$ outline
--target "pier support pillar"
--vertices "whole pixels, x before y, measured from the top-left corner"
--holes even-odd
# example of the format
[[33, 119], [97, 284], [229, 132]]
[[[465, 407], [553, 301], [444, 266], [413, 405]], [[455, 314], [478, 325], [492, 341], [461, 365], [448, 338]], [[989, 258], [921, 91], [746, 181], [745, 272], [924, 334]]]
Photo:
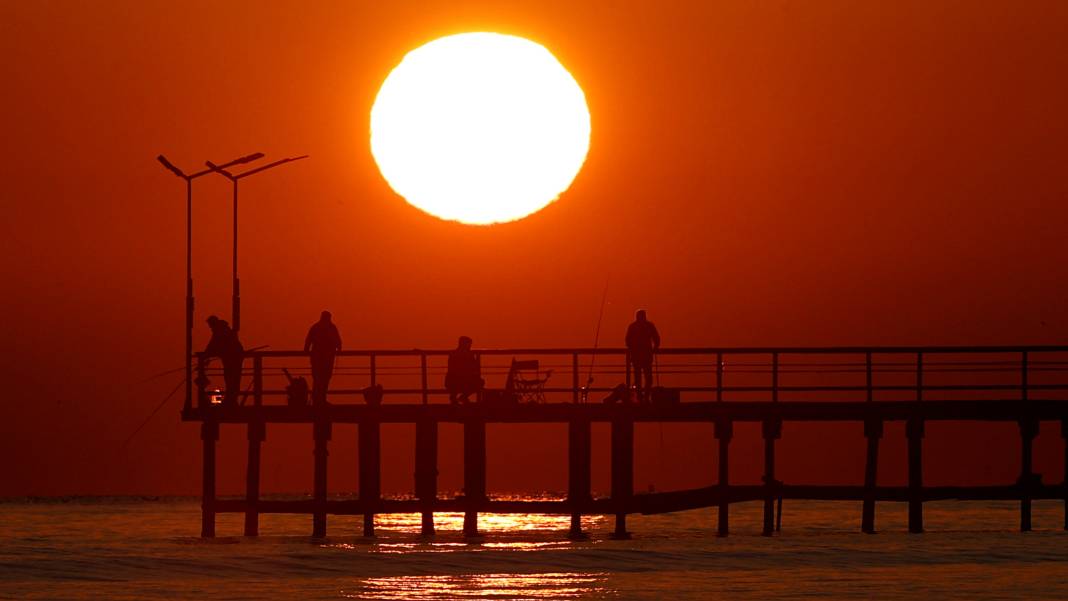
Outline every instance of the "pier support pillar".
[[1061, 423], [1062, 438], [1065, 440], [1064, 449], [1063, 476], [1062, 485], [1064, 500], [1064, 522], [1063, 526], [1064, 530], [1068, 531], [1068, 419], [1064, 419]]
[[715, 422], [714, 431], [719, 445], [718, 470], [719, 504], [718, 509], [718, 536], [726, 537], [729, 532], [729, 449], [729, 445], [733, 437], [733, 422], [728, 419], [720, 419]]
[[265, 439], [265, 421], [249, 421], [248, 426], [248, 455], [246, 479], [246, 506], [244, 532], [245, 536], [258, 536], [259, 513], [258, 508], [259, 499], [262, 443]]
[[380, 428], [379, 420], [373, 418], [359, 422], [358, 442], [359, 446], [359, 498], [364, 507], [363, 533], [364, 537], [374, 537], [374, 520], [375, 510], [379, 508], [381, 496]]
[[327, 443], [331, 438], [332, 432], [331, 421], [316, 421], [313, 425], [314, 449], [313, 454], [314, 458], [313, 495], [314, 508], [312, 537], [321, 538], [326, 536], [326, 506], [327, 484], [327, 460], [328, 456]]
[[775, 529], [775, 500], [781, 496], [781, 488], [775, 478], [775, 441], [781, 437], [782, 421], [776, 418], [764, 420], [762, 427], [762, 433], [764, 441], [764, 474], [763, 478], [765, 486], [764, 510], [762, 535], [771, 536]]
[[1018, 484], [1021, 489], [1020, 522], [1020, 528], [1022, 532], [1032, 531], [1032, 489], [1038, 480], [1032, 470], [1033, 442], [1038, 433], [1039, 425], [1037, 421], [1031, 420], [1020, 420], [1019, 425], [1021, 437], [1021, 471]]
[[431, 535], [435, 534], [433, 507], [437, 497], [437, 463], [438, 429], [437, 422], [429, 420], [421, 420], [416, 423], [415, 478], [415, 489], [416, 495], [422, 505], [422, 516], [421, 535]]
[[630, 535], [626, 529], [626, 522], [628, 506], [633, 494], [633, 447], [634, 423], [628, 410], [626, 416], [618, 417], [612, 421], [611, 452], [612, 472], [611, 484], [613, 505], [616, 509], [615, 520], [615, 529], [612, 535], [613, 539], [629, 539]]
[[465, 536], [478, 536], [478, 527], [477, 522], [478, 508], [486, 499], [486, 424], [483, 418], [470, 418], [464, 424], [464, 481], [465, 513], [463, 531]]
[[219, 427], [218, 422], [211, 420], [205, 420], [201, 426], [201, 436], [203, 444], [202, 495], [202, 527], [201, 536], [206, 538], [215, 537], [216, 464], [216, 445], [219, 435]]
[[870, 534], [875, 533], [875, 514], [878, 456], [880, 439], [883, 435], [883, 422], [879, 419], [867, 419], [864, 424], [864, 432], [867, 442], [867, 448], [864, 483], [865, 494], [862, 507], [862, 532]]
[[591, 501], [591, 422], [585, 418], [575, 418], [569, 422], [569, 478], [568, 499], [572, 506], [572, 511], [569, 537], [573, 540], [583, 540], [589, 537], [582, 531], [581, 520], [582, 512], [581, 508]]
[[910, 418], [906, 423], [906, 433], [908, 441], [908, 527], [910, 533], [920, 533], [924, 532], [923, 521], [923, 485], [922, 462], [922, 443], [924, 435], [924, 421], [919, 418]]

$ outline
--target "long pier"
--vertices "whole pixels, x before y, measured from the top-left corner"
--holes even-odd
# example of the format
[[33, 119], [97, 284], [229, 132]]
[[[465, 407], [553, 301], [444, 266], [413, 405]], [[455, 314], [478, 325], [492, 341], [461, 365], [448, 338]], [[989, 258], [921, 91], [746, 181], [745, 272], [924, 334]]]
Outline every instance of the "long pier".
[[[216, 513], [244, 513], [244, 535], [257, 536], [261, 513], [312, 514], [312, 536], [326, 536], [328, 515], [363, 515], [363, 535], [374, 536], [376, 514], [420, 513], [423, 535], [435, 534], [434, 512], [463, 512], [465, 535], [478, 536], [478, 513], [535, 513], [571, 515], [570, 537], [582, 539], [581, 515], [614, 515], [614, 538], [627, 538], [627, 514], [652, 514], [708, 507], [718, 507], [717, 534], [727, 536], [731, 503], [763, 500], [763, 534], [771, 536], [778, 528], [774, 505], [784, 499], [861, 501], [861, 531], [874, 533], [877, 502], [907, 502], [909, 532], [923, 533], [923, 503], [938, 500], [1019, 500], [1021, 531], [1030, 531], [1032, 501], [1054, 499], [1065, 501], [1064, 529], [1068, 529], [1068, 386], [1068, 347], [1060, 346], [942, 347], [716, 348], [662, 349], [658, 356], [660, 385], [678, 393], [679, 400], [658, 403], [602, 402], [602, 398], [632, 384], [623, 349], [478, 349], [488, 390], [509, 386], [517, 364], [535, 370], [536, 387], [509, 390], [509, 396], [486, 394], [472, 404], [450, 405], [444, 389], [430, 385], [443, 379], [445, 350], [376, 350], [340, 352], [329, 405], [287, 405], [281, 370], [307, 373], [306, 353], [273, 351], [247, 353], [247, 391], [238, 407], [222, 407], [210, 378], [220, 379], [205, 357], [197, 355], [198, 379], [189, 382], [182, 419], [200, 422], [203, 447], [202, 537], [214, 537]], [[495, 423], [567, 423], [568, 495], [560, 501], [493, 500], [486, 486], [486, 426]], [[1020, 469], [1017, 481], [994, 486], [926, 486], [923, 477], [925, 424], [939, 421], [1016, 423], [1020, 437]], [[634, 424], [644, 422], [704, 423], [718, 443], [718, 471], [713, 485], [686, 491], [634, 494]], [[784, 483], [776, 478], [776, 444], [789, 422], [852, 422], [866, 438], [864, 482], [849, 486]], [[260, 455], [269, 424], [309, 424], [314, 445], [312, 499], [268, 502], [259, 497]], [[412, 500], [383, 499], [381, 492], [381, 424], [415, 425], [415, 474]], [[248, 435], [246, 494], [241, 500], [216, 499], [216, 449], [220, 424], [246, 424]], [[328, 500], [327, 465], [329, 444], [336, 425], [356, 424], [359, 447], [359, 492], [357, 500]], [[728, 460], [735, 423], [760, 423], [764, 448], [762, 485], [731, 485]], [[443, 422], [463, 425], [463, 494], [455, 499], [438, 497], [438, 430]], [[1059, 422], [1066, 462], [1060, 484], [1045, 484], [1033, 470], [1033, 442], [1043, 421]], [[877, 468], [885, 423], [905, 423], [908, 478], [906, 486], [879, 486]], [[591, 492], [591, 429], [594, 422], [611, 425], [611, 495], [595, 499]], [[382, 402], [367, 391], [381, 385]]]

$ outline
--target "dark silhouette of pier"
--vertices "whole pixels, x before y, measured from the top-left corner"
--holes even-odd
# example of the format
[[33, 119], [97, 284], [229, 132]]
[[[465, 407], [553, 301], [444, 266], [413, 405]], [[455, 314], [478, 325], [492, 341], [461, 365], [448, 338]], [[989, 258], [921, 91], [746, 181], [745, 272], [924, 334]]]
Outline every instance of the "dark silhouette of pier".
[[[326, 536], [328, 515], [364, 515], [364, 535], [373, 536], [376, 513], [422, 513], [422, 533], [434, 534], [434, 512], [464, 512], [464, 534], [478, 535], [478, 513], [537, 513], [571, 515], [570, 537], [583, 538], [580, 517], [589, 513], [615, 516], [614, 537], [627, 538], [626, 516], [718, 507], [717, 534], [727, 536], [731, 503], [763, 500], [763, 534], [772, 535], [778, 528], [775, 505], [785, 499], [861, 501], [861, 531], [874, 533], [877, 502], [907, 502], [909, 532], [923, 532], [923, 503], [938, 500], [1019, 500], [1021, 531], [1031, 530], [1031, 501], [1056, 498], [1066, 502], [1065, 529], [1068, 525], [1068, 383], [1057, 379], [1068, 371], [1068, 346], [1003, 347], [675, 348], [658, 351], [661, 384], [678, 392], [679, 403], [600, 402], [622, 384], [630, 390], [631, 376], [625, 349], [476, 349], [489, 390], [503, 382], [508, 364], [518, 357], [539, 357], [556, 371], [542, 380], [544, 403], [510, 402], [506, 394], [486, 394], [470, 404], [450, 404], [442, 380], [448, 350], [360, 350], [340, 352], [328, 404], [287, 403], [281, 371], [307, 365], [308, 353], [276, 351], [246, 352], [252, 380], [238, 407], [212, 403], [220, 397], [208, 383], [217, 376], [203, 354], [198, 355], [198, 373], [204, 376], [191, 383], [182, 419], [203, 423], [203, 537], [214, 536], [217, 512], [245, 513], [245, 535], [258, 535], [260, 513], [312, 514], [312, 536]], [[486, 486], [486, 426], [493, 423], [568, 423], [568, 495], [560, 501], [493, 500]], [[938, 421], [1013, 422], [1019, 425], [1021, 458], [1018, 480], [994, 486], [925, 486], [923, 477], [925, 424]], [[634, 494], [634, 424], [642, 422], [687, 422], [708, 424], [708, 435], [718, 440], [718, 471], [713, 485], [686, 491]], [[866, 441], [864, 482], [849, 486], [788, 483], [776, 479], [776, 443], [783, 435], [783, 424], [799, 427], [811, 422], [851, 422], [863, 431]], [[314, 446], [314, 490], [310, 500], [268, 501], [259, 498], [260, 452], [270, 423], [309, 423]], [[385, 423], [415, 424], [414, 500], [394, 500], [381, 498], [381, 425]], [[244, 500], [218, 500], [215, 493], [216, 445], [221, 423], [248, 425], [247, 491]], [[358, 425], [359, 493], [357, 500], [327, 499], [328, 446], [336, 425]], [[761, 423], [764, 472], [761, 485], [731, 485], [728, 459], [735, 423]], [[438, 497], [438, 432], [441, 422], [463, 425], [464, 494], [456, 498]], [[1044, 484], [1032, 467], [1032, 444], [1042, 421], [1059, 421], [1067, 455], [1061, 484]], [[904, 422], [907, 440], [907, 486], [879, 486], [877, 470], [880, 443], [886, 422]], [[605, 499], [591, 495], [591, 425], [596, 422], [611, 424], [611, 495]], [[596, 355], [597, 372], [579, 382]]]

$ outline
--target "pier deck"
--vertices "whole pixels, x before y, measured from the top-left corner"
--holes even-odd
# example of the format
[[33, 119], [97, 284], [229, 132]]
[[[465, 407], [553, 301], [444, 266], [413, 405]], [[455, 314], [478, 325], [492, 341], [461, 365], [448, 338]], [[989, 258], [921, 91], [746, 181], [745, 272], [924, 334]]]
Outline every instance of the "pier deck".
[[[265, 402], [285, 393], [266, 384], [279, 376], [264, 361], [287, 361], [293, 367], [303, 352], [250, 352], [252, 383], [241, 407], [225, 407], [211, 402], [215, 394], [206, 377], [190, 384], [182, 419], [202, 422], [203, 458], [203, 536], [214, 536], [217, 512], [245, 513], [245, 535], [257, 535], [260, 513], [296, 513], [313, 515], [313, 536], [326, 536], [327, 515], [364, 515], [364, 535], [373, 536], [376, 513], [421, 513], [423, 534], [434, 534], [434, 512], [464, 512], [464, 534], [477, 536], [479, 512], [571, 514], [571, 537], [582, 537], [581, 514], [615, 515], [614, 537], [627, 538], [626, 515], [659, 513], [718, 506], [718, 535], [728, 535], [730, 503], [759, 500], [764, 502], [763, 534], [772, 535], [778, 528], [774, 505], [784, 499], [862, 501], [861, 530], [874, 533], [876, 501], [908, 502], [910, 532], [923, 532], [923, 503], [936, 500], [1019, 500], [1021, 530], [1031, 530], [1031, 502], [1040, 499], [1065, 500], [1065, 529], [1068, 523], [1068, 383], [1058, 380], [1068, 368], [1068, 347], [1041, 347], [920, 347], [729, 349], [665, 349], [660, 356], [661, 383], [680, 391], [683, 401], [669, 404], [600, 403], [618, 380], [629, 388], [631, 378], [620, 349], [514, 349], [478, 351], [483, 359], [541, 356], [561, 364], [571, 386], [544, 387], [547, 402], [455, 405], [436, 401], [445, 391], [428, 385], [441, 374], [433, 362], [447, 351], [349, 351], [341, 357], [357, 365], [339, 368], [339, 387], [332, 390], [328, 406], [295, 406]], [[486, 425], [496, 423], [568, 423], [568, 496], [561, 501], [507, 501], [490, 499], [486, 489]], [[1020, 435], [1021, 463], [1018, 481], [998, 486], [924, 486], [922, 448], [926, 422], [1016, 422]], [[634, 425], [643, 422], [706, 423], [719, 446], [718, 479], [714, 485], [687, 491], [635, 494], [633, 489]], [[864, 483], [853, 486], [788, 484], [775, 479], [775, 445], [786, 422], [853, 422], [866, 436]], [[313, 499], [297, 501], [263, 501], [259, 499], [260, 450], [270, 424], [309, 424], [315, 448]], [[414, 500], [385, 500], [381, 494], [381, 424], [412, 423], [416, 430]], [[217, 500], [215, 493], [215, 450], [220, 424], [246, 424], [249, 444], [246, 497], [239, 500]], [[359, 435], [359, 499], [327, 499], [326, 464], [334, 424], [357, 424]], [[763, 485], [731, 485], [727, 461], [735, 422], [759, 422], [764, 443]], [[437, 491], [438, 431], [441, 423], [463, 425], [464, 496], [440, 499]], [[1059, 422], [1065, 442], [1066, 467], [1060, 484], [1044, 484], [1032, 469], [1032, 444], [1042, 421]], [[886, 422], [905, 423], [909, 480], [906, 486], [877, 485], [879, 442]], [[591, 424], [605, 423], [611, 426], [611, 496], [595, 500], [590, 492]], [[383, 384], [386, 400], [381, 404], [360, 404], [360, 384]], [[198, 372], [212, 374], [205, 357], [198, 357]], [[488, 382], [502, 370], [483, 365]], [[579, 385], [592, 379], [610, 384], [598, 387]]]

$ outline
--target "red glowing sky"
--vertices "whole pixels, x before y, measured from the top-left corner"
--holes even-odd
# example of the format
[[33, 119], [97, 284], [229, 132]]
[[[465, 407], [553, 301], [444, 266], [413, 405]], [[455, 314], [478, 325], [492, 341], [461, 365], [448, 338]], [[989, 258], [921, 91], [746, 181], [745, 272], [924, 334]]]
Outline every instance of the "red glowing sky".
[[[7, 459], [0, 495], [99, 493], [194, 493], [199, 481], [197, 428], [177, 422], [177, 402], [160, 413], [125, 451], [119, 445], [174, 383], [143, 378], [182, 363], [184, 206], [181, 183], [154, 163], [160, 151], [184, 167], [261, 150], [271, 157], [308, 153], [312, 159], [244, 185], [242, 223], [243, 334], [247, 346], [296, 347], [322, 307], [333, 310], [350, 348], [446, 348], [463, 332], [483, 346], [589, 346], [606, 275], [611, 275], [604, 339], [617, 344], [634, 308], [646, 307], [670, 346], [753, 345], [1062, 343], [1068, 335], [1066, 203], [1068, 195], [1068, 4], [1061, 2], [632, 2], [100, 3], [11, 2], [0, 5], [0, 66], [4, 143], [0, 149], [3, 341], [0, 451]], [[379, 83], [408, 50], [444, 34], [487, 29], [529, 37], [551, 49], [584, 88], [594, 121], [587, 166], [561, 200], [537, 215], [505, 227], [474, 228], [438, 221], [404, 204], [380, 177], [368, 149], [368, 113]], [[207, 178], [197, 188], [195, 260], [199, 317], [229, 309], [229, 187]], [[972, 478], [1015, 479], [1015, 425], [940, 438], [929, 429], [932, 483]], [[526, 450], [546, 429], [491, 431], [490, 485], [499, 489], [562, 487], [566, 477], [563, 448]], [[668, 488], [709, 483], [713, 473], [689, 468], [713, 452], [707, 431], [672, 429], [664, 461], [638, 458], [636, 483]], [[264, 485], [268, 490], [303, 490], [310, 486], [310, 433], [283, 429], [267, 436]], [[859, 467], [819, 436], [786, 431], [783, 445], [796, 444], [798, 463], [782, 467], [785, 478], [853, 481]], [[410, 489], [410, 433], [385, 430], [386, 491]], [[221, 491], [240, 486], [243, 433], [223, 429]], [[355, 442], [335, 435], [331, 478], [340, 491], [354, 486]], [[1037, 471], [1060, 470], [1059, 432], [1051, 427], [1038, 440]], [[939, 467], [938, 454], [974, 456], [964, 472]], [[443, 487], [455, 486], [460, 463], [442, 465]], [[860, 445], [860, 432], [831, 429], [846, 444]], [[756, 433], [752, 434], [752, 468], [738, 477], [757, 477]], [[903, 435], [888, 431], [890, 456]]]

